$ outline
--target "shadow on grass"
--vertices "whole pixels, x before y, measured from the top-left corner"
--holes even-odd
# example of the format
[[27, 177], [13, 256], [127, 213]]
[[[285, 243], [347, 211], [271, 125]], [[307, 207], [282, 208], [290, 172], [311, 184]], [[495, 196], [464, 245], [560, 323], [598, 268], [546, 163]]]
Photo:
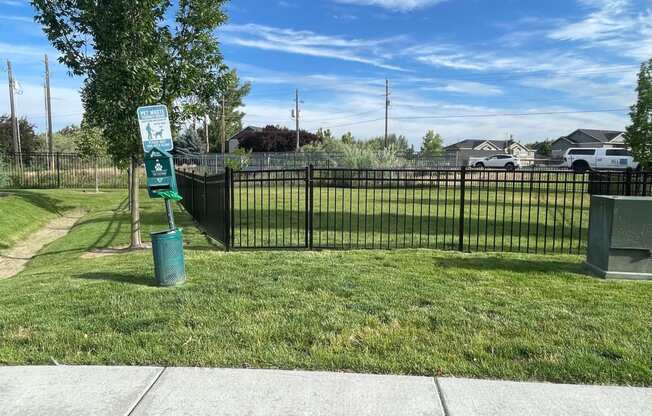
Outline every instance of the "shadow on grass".
[[49, 196], [42, 193], [39, 193], [22, 190], [14, 190], [12, 194], [23, 199], [32, 205], [33, 205], [55, 214], [62, 215], [66, 210], [74, 208], [74, 206], [67, 206], [62, 199]]
[[572, 273], [583, 273], [584, 269], [582, 264], [578, 262], [561, 260], [547, 260], [539, 256], [531, 259], [522, 259], [494, 257], [473, 258], [466, 257], [454, 258], [450, 258], [440, 257], [436, 259], [438, 265], [448, 268], [471, 269], [485, 271], [490, 270], [505, 271], [523, 273], [530, 273], [534, 272], [539, 273], [557, 273], [561, 272]]
[[156, 286], [153, 276], [142, 274], [131, 274], [108, 272], [91, 272], [72, 276], [75, 278], [96, 281], [100, 280], [137, 285], [152, 287]]

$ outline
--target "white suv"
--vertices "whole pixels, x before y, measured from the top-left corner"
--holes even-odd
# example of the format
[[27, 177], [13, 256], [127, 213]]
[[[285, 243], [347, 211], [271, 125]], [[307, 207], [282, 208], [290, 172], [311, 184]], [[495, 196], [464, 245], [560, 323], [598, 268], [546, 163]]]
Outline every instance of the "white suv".
[[565, 152], [563, 166], [570, 168], [577, 172], [584, 172], [590, 169], [621, 169], [623, 170], [628, 168], [639, 169], [639, 163], [635, 161], [632, 155], [628, 150], [620, 148], [570, 148]]
[[469, 161], [468, 166], [476, 168], [500, 168], [510, 170], [522, 167], [520, 161], [516, 156], [505, 154], [500, 154], [484, 158], [470, 158]]

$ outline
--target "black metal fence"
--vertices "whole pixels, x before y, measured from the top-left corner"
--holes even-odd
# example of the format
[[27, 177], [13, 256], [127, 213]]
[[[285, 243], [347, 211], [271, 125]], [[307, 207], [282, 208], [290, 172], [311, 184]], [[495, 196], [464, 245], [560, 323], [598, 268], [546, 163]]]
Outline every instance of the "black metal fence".
[[71, 153], [5, 153], [0, 155], [0, 173], [4, 178], [4, 187], [17, 189], [26, 188], [32, 189], [73, 188], [91, 188], [96, 186], [104, 188], [125, 188], [128, 184], [128, 171], [118, 168], [109, 157], [83, 158], [79, 154]]
[[[309, 168], [256, 171], [227, 171], [222, 175], [210, 177], [179, 173], [179, 185], [188, 200], [183, 204], [208, 233], [224, 243], [227, 248], [256, 249], [360, 249], [434, 248], [445, 250], [580, 254], [586, 249], [591, 193], [652, 196], [652, 174], [633, 172], [595, 172], [584, 174], [555, 170], [520, 171], [453, 169], [423, 170], [360, 170], [307, 167]], [[203, 192], [208, 198], [196, 195]]]
[[228, 247], [229, 243], [230, 220], [229, 211], [229, 184], [226, 173], [210, 176], [204, 175], [202, 176], [187, 172], [177, 171], [176, 176], [179, 192], [183, 198], [181, 202], [186, 210], [206, 233], [216, 240]]

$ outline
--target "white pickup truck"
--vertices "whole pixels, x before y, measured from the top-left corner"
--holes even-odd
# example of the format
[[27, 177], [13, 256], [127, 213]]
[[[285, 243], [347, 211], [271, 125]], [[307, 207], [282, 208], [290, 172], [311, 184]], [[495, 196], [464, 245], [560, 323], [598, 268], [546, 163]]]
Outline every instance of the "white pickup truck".
[[469, 167], [480, 168], [494, 168], [511, 170], [522, 167], [520, 161], [517, 157], [507, 154], [499, 154], [488, 157], [478, 158], [470, 158], [468, 165]]
[[617, 148], [570, 148], [565, 152], [563, 166], [572, 169], [577, 172], [584, 172], [590, 169], [621, 169], [623, 170], [628, 168], [639, 169], [639, 163], [635, 161], [632, 155], [627, 149]]

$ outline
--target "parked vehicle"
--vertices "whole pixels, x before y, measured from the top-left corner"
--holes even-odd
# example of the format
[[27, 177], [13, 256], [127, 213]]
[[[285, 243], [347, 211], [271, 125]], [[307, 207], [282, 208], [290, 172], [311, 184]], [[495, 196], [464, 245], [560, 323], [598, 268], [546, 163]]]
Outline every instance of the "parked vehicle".
[[468, 166], [476, 168], [496, 168], [512, 170], [521, 167], [521, 163], [519, 159], [513, 155], [503, 154], [499, 154], [488, 157], [480, 158], [470, 158]]
[[590, 169], [614, 169], [623, 170], [629, 168], [638, 169], [640, 165], [634, 159], [632, 155], [627, 149], [617, 148], [569, 148], [564, 155], [564, 167], [572, 169], [577, 172], [584, 172]]

